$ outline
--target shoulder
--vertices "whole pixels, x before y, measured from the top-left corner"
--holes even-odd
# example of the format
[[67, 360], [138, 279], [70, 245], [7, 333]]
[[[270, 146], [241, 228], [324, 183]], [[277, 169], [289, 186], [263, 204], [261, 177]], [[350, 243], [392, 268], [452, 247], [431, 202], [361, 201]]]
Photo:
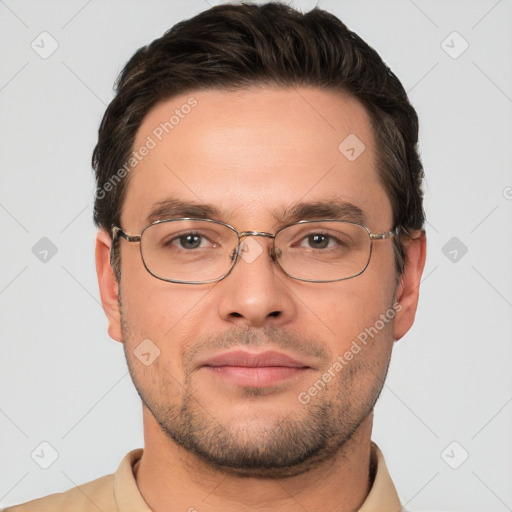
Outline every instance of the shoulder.
[[[150, 512], [140, 494], [133, 474], [132, 467], [141, 457], [144, 449], [139, 448], [131, 451], [124, 457], [115, 473], [101, 477], [89, 482], [74, 487], [65, 492], [48, 495], [25, 503], [0, 510], [0, 512], [99, 512], [119, 512], [119, 509], [126, 509]], [[135, 509], [131, 506], [135, 504]]]
[[110, 474], [92, 481], [75, 487], [65, 492], [53, 494], [43, 497], [18, 505], [1, 510], [0, 512], [76, 512], [85, 512], [101, 510], [105, 512], [117, 512], [117, 508], [114, 497], [114, 475]]

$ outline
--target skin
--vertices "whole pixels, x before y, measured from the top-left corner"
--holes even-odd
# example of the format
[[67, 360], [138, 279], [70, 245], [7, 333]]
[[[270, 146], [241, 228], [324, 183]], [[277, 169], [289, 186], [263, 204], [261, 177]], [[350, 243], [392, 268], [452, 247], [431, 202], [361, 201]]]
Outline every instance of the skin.
[[[145, 451], [134, 471], [140, 491], [152, 510], [260, 511], [291, 511], [318, 510], [345, 512], [358, 510], [371, 488], [369, 469], [373, 406], [383, 386], [394, 342], [404, 336], [414, 322], [420, 279], [425, 260], [425, 237], [421, 233], [407, 245], [406, 271], [397, 281], [391, 240], [374, 242], [370, 264], [364, 273], [350, 280], [328, 283], [306, 283], [288, 277], [274, 264], [265, 249], [251, 264], [241, 259], [227, 278], [216, 283], [195, 286], [158, 281], [143, 268], [138, 245], [121, 241], [121, 282], [117, 284], [109, 264], [110, 236], [100, 229], [96, 244], [96, 261], [102, 303], [109, 322], [108, 335], [123, 344], [132, 379], [143, 400]], [[121, 218], [121, 227], [133, 236], [141, 233], [151, 205], [170, 196], [190, 201], [211, 203], [225, 210], [221, 219], [239, 230], [275, 231], [279, 224], [271, 212], [300, 201], [318, 201], [337, 197], [359, 206], [365, 212], [366, 224], [375, 234], [392, 229], [392, 208], [376, 172], [374, 138], [367, 112], [355, 99], [312, 88], [287, 89], [267, 87], [249, 91], [197, 91], [159, 103], [147, 115], [138, 131], [134, 148], [140, 147], [155, 128], [193, 95], [199, 104], [131, 172]], [[240, 347], [250, 351], [277, 350], [305, 362], [311, 369], [297, 377], [266, 388], [248, 388], [221, 379], [195, 366], [199, 359]], [[296, 396], [309, 388], [338, 357], [349, 349], [353, 340], [396, 303], [400, 305], [395, 317], [307, 404], [300, 403]], [[337, 146], [350, 134], [356, 134], [367, 148], [355, 161], [348, 161]], [[143, 339], [150, 339], [161, 352], [150, 366], [142, 365], [133, 352]], [[261, 464], [246, 468], [240, 455], [238, 467], [219, 464], [220, 456], [234, 459], [242, 453]], [[269, 238], [251, 238], [267, 250]], [[202, 443], [202, 455], [197, 453], [192, 441]], [[200, 432], [190, 437], [191, 424]], [[322, 432], [328, 433], [328, 440], [321, 442]]]

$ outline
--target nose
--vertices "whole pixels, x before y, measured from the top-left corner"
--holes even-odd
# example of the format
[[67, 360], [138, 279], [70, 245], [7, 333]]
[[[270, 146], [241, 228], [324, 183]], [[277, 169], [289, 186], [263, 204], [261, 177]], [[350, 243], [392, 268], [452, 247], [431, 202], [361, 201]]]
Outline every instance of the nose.
[[271, 253], [272, 239], [262, 232], [261, 236], [250, 234], [245, 234], [238, 252], [238, 259], [230, 274], [218, 284], [219, 291], [218, 312], [222, 319], [230, 322], [247, 326], [260, 327], [269, 324], [282, 324], [290, 321], [296, 312], [296, 307], [290, 287], [291, 279], [282, 272]]

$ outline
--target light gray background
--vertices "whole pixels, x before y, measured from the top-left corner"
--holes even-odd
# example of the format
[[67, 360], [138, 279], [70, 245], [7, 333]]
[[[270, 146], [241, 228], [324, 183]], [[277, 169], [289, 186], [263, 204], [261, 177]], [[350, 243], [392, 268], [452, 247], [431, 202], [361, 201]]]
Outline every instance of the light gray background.
[[[173, 1], [28, 1], [0, 0], [0, 35], [3, 55], [0, 70], [0, 231], [1, 235], [0, 298], [1, 329], [0, 414], [1, 444], [0, 505], [10, 505], [68, 488], [115, 471], [122, 457], [133, 448], [143, 446], [140, 402], [127, 372], [121, 345], [109, 339], [97, 287], [93, 257], [95, 229], [92, 222], [93, 181], [90, 159], [100, 119], [112, 95], [112, 83], [134, 50], [158, 37], [173, 24], [213, 5], [213, 0]], [[421, 118], [421, 150], [426, 173], [428, 255], [416, 324], [407, 336], [396, 345], [387, 382], [377, 407], [373, 439], [380, 445], [403, 503], [411, 510], [512, 511], [512, 380], [511, 373], [512, 243], [511, 239], [512, 197], [512, 4], [511, 0], [447, 1], [406, 0], [386, 1], [321, 1], [317, 4], [337, 15], [376, 49], [403, 82]], [[58, 451], [58, 459], [47, 469], [42, 469], [30, 455], [45, 440]], [[31, 249], [43, 237], [48, 237], [59, 251], [44, 264]], [[45, 60], [31, 48], [32, 40], [48, 49], [49, 41], [40, 42], [44, 30], [58, 42], [58, 49]], [[308, 11], [316, 2], [299, 0], [292, 5]], [[455, 59], [465, 42], [454, 31], [470, 44], [467, 50]], [[470, 457], [457, 469], [451, 469], [461, 461], [466, 450]]]

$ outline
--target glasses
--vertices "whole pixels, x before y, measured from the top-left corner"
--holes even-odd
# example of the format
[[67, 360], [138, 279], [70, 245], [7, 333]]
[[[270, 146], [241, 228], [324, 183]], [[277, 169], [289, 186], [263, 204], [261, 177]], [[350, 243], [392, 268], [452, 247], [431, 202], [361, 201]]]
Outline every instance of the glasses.
[[332, 220], [304, 220], [280, 227], [274, 234], [257, 231], [247, 231], [239, 232], [232, 226], [223, 222], [209, 219], [181, 218], [156, 221], [144, 228], [139, 236], [130, 235], [117, 226], [112, 227], [113, 245], [121, 237], [127, 241], [140, 243], [140, 250], [143, 263], [147, 271], [156, 278], [173, 283], [194, 284], [204, 284], [219, 281], [229, 275], [240, 257], [250, 264], [262, 251], [260, 244], [242, 239], [259, 236], [273, 239], [268, 254], [287, 276], [298, 280], [318, 283], [346, 280], [362, 274], [368, 266], [371, 257], [373, 241], [388, 239], [398, 234], [399, 228], [381, 233], [372, 233], [366, 226], [348, 221]]

